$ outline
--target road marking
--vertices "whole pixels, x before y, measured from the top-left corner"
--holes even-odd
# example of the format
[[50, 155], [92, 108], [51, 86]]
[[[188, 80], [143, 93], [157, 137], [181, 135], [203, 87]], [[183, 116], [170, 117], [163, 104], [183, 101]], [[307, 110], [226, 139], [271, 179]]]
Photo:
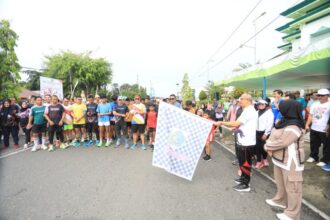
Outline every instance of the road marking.
[[[326, 220], [329, 220], [330, 218], [327, 214], [320, 210], [312, 204], [304, 199], [302, 199], [302, 203], [310, 209]], [[274, 179], [272, 177], [265, 173], [259, 170], [254, 169], [254, 171], [258, 172], [260, 174], [265, 177], [269, 180], [274, 183], [276, 183]], [[223, 144], [216, 140], [214, 141], [217, 143], [228, 151], [234, 155], [235, 155], [235, 152], [231, 149]]]
[[23, 149], [10, 153], [3, 155], [0, 156], [0, 159], [6, 158], [7, 157], [12, 156], [16, 154], [24, 152], [30, 149], [28, 147], [27, 149]]

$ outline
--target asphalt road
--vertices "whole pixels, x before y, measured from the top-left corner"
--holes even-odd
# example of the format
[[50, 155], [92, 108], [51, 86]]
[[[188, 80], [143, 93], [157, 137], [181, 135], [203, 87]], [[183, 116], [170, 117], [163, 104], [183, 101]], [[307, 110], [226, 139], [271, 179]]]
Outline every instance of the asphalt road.
[[[271, 198], [275, 192], [275, 185], [254, 171], [251, 184], [252, 191], [248, 193], [241, 193], [233, 191], [236, 168], [231, 163], [233, 156], [215, 143], [211, 162], [200, 159], [192, 182], [170, 174], [163, 170], [152, 166], [152, 153], [150, 149], [144, 151], [140, 149], [134, 150], [127, 150], [122, 147], [118, 149], [112, 148], [71, 148], [64, 150], [57, 150], [51, 153], [44, 151], [34, 153], [27, 151], [4, 157], [10, 150], [3, 152], [0, 161], [0, 219], [92, 219], [244, 219], [276, 219], [275, 214], [281, 210], [272, 208], [265, 204], [265, 199]], [[302, 219], [321, 219], [318, 216], [303, 206]]]

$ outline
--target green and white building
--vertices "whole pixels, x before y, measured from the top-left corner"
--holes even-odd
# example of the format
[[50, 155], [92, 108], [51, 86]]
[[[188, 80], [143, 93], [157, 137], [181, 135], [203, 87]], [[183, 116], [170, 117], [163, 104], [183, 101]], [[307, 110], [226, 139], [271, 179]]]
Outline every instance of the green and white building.
[[290, 91], [303, 89], [307, 90], [311, 89], [326, 88], [330, 87], [330, 0], [305, 0], [281, 13], [281, 15], [290, 19], [290, 21], [275, 30], [283, 33], [283, 44], [277, 47], [284, 51], [279, 55], [266, 62], [254, 66], [239, 72], [230, 74], [225, 80], [217, 83], [227, 85], [255, 89], [261, 89], [265, 88], [269, 91], [277, 88]]

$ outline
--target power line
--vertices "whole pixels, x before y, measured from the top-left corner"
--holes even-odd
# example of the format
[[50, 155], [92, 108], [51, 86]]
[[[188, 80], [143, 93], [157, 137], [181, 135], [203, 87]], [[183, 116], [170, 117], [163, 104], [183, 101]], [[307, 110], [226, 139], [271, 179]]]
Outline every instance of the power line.
[[257, 7], [263, 0], [260, 0], [244, 18], [234, 30], [221, 45], [210, 57], [208, 60], [197, 73], [197, 74], [203, 70], [208, 64], [209, 60], [210, 60], [223, 48], [234, 35], [247, 19], [253, 12]]
[[[241, 45], [244, 45], [253, 39], [268, 27], [279, 18], [282, 16], [280, 14], [277, 16], [262, 28], [247, 40], [245, 42], [241, 43], [239, 47], [238, 47], [232, 51], [226, 56], [219, 61], [214, 64], [209, 70], [211, 70], [216, 67], [216, 66], [220, 64], [231, 56], [240, 49], [241, 49]], [[297, 0], [292, 6], [297, 4], [300, 0]], [[207, 71], [203, 71], [202, 74], [203, 74]]]

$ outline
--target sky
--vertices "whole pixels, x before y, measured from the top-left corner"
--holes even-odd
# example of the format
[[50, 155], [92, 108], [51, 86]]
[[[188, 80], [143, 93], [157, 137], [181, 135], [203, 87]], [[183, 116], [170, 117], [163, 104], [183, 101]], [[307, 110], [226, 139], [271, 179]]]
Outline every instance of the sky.
[[[219, 0], [168, 0], [164, 1], [154, 0], [95, 0], [91, 1], [85, 0], [0, 0], [0, 19], [6, 19], [10, 21], [11, 27], [19, 36], [16, 51], [21, 66], [39, 69], [43, 68], [44, 56], [58, 53], [63, 50], [68, 50], [79, 53], [87, 51], [93, 51], [93, 57], [104, 57], [112, 64], [113, 76], [113, 83], [138, 83], [148, 89], [153, 88], [156, 96], [167, 97], [181, 88], [184, 73], [188, 73], [191, 87], [199, 91], [210, 81], [219, 81], [230, 75], [232, 70], [240, 63], [254, 63], [254, 39], [218, 65], [214, 65], [255, 34], [253, 20], [258, 17], [256, 25], [258, 31], [275, 18], [283, 11], [297, 3], [297, 0], [263, 0], [234, 35], [216, 55], [212, 56], [244, 18], [260, 0], [233, 0], [229, 1]], [[257, 36], [257, 61], [264, 62], [282, 52], [276, 47], [282, 44], [282, 34], [273, 30], [289, 21], [286, 17], [280, 17]], [[263, 12], [267, 13], [260, 17]]]

